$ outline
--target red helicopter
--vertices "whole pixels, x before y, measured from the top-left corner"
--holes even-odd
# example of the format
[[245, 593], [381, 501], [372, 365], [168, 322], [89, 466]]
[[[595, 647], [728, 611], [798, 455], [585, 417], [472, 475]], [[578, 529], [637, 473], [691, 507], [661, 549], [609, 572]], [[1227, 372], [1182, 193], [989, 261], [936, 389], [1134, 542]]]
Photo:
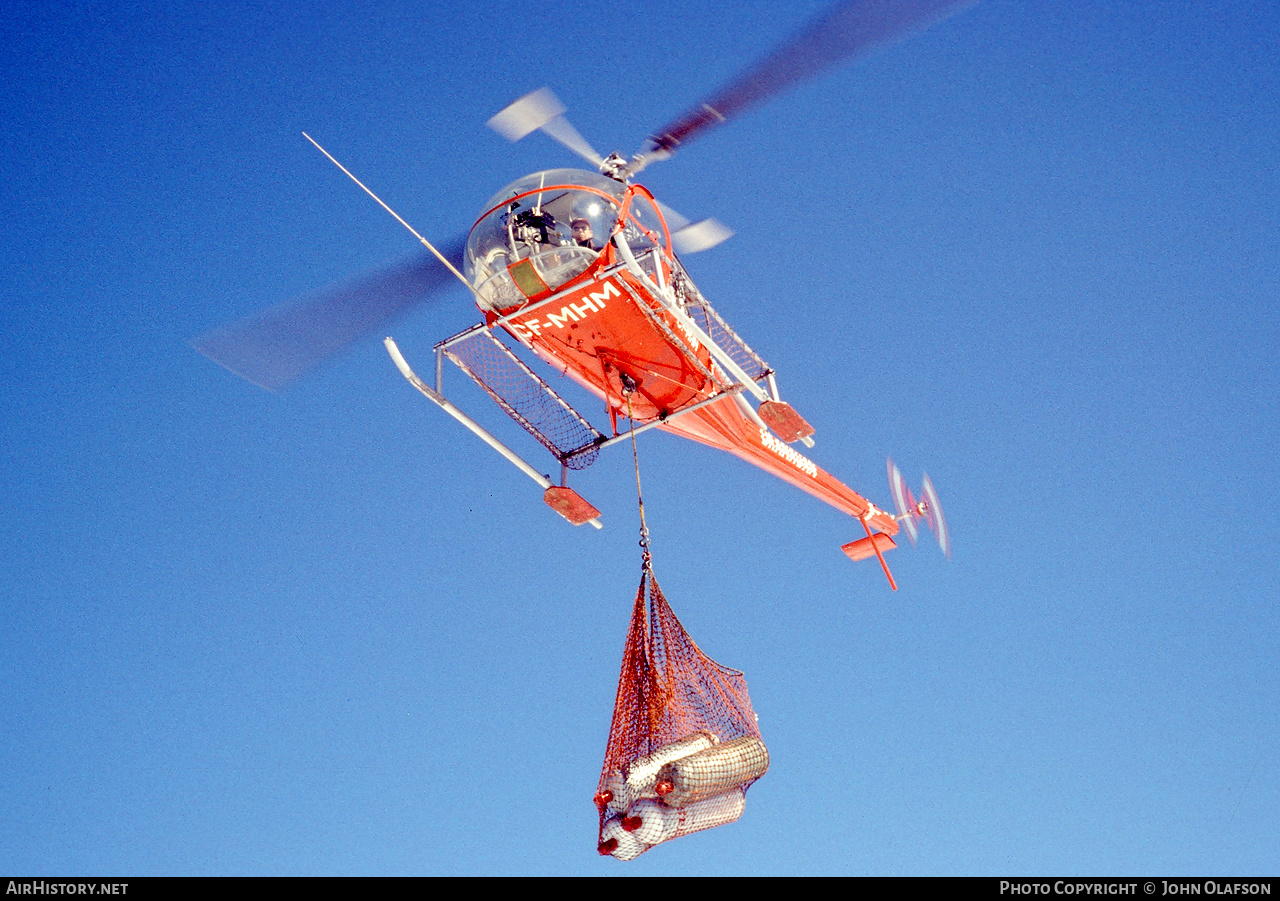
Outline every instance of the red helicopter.
[[[951, 545], [937, 494], [926, 475], [920, 500], [912, 495], [891, 459], [887, 465], [896, 514], [881, 509], [822, 469], [791, 445], [812, 446], [813, 428], [779, 396], [775, 373], [730, 327], [699, 291], [678, 256], [716, 245], [732, 233], [713, 219], [691, 224], [632, 180], [646, 165], [668, 158], [691, 138], [842, 59], [943, 19], [974, 0], [848, 0], [722, 91], [651, 138], [648, 147], [628, 160], [615, 153], [604, 158], [566, 121], [562, 104], [545, 88], [524, 96], [490, 120], [490, 127], [515, 141], [539, 129], [592, 163], [595, 170], [553, 169], [528, 175], [503, 188], [486, 203], [466, 239], [440, 252], [309, 136], [310, 141], [419, 239], [439, 262], [415, 262], [335, 293], [272, 309], [199, 338], [195, 347], [229, 369], [262, 386], [274, 389], [455, 277], [469, 289], [485, 319], [436, 345], [434, 385], [419, 379], [390, 337], [384, 343], [399, 370], [415, 387], [541, 485], [546, 503], [573, 524], [600, 527], [599, 512], [567, 484], [569, 471], [589, 467], [601, 450], [653, 427], [719, 448], [771, 473], [859, 520], [866, 535], [842, 547], [854, 561], [876, 555], [893, 589], [897, 587], [883, 557], [902, 527], [914, 543], [920, 520], [930, 526], [948, 557]], [[475, 380], [499, 406], [556, 457], [562, 469], [558, 485], [444, 397], [443, 371], [446, 358]], [[516, 347], [531, 353], [599, 398], [609, 419], [607, 432], [596, 428], [527, 363]]]

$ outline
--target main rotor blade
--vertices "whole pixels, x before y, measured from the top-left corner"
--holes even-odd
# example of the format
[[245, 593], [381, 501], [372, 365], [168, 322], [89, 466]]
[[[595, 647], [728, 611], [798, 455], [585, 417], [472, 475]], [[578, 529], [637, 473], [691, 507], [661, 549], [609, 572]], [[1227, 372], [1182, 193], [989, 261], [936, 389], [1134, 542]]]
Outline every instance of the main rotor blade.
[[[259, 312], [206, 333], [191, 342], [198, 351], [241, 377], [268, 390], [278, 391], [340, 350], [457, 281], [452, 274], [432, 256], [420, 256], [384, 270], [301, 298], [280, 303]], [[464, 237], [452, 242], [441, 250], [460, 269], [466, 241]]]
[[688, 255], [712, 248], [727, 240], [735, 234], [734, 230], [715, 219], [709, 218], [694, 222], [661, 201], [655, 201], [661, 212], [670, 231], [673, 248], [679, 255]]
[[512, 142], [520, 140], [535, 130], [540, 130], [596, 167], [600, 165], [603, 158], [563, 115], [567, 109], [549, 88], [543, 87], [521, 97], [488, 120], [488, 126]]
[[655, 150], [670, 153], [702, 132], [811, 78], [849, 57], [895, 41], [953, 15], [978, 0], [845, 0], [811, 24], [788, 43], [744, 73], [739, 78], [668, 126], [651, 138]]

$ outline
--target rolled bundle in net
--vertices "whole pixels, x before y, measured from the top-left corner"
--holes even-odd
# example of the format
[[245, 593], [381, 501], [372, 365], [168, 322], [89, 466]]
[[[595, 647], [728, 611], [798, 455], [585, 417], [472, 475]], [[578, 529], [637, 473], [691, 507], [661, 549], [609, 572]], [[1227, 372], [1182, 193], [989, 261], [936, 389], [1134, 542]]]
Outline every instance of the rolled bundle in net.
[[608, 817], [602, 822], [598, 850], [601, 855], [610, 855], [620, 860], [631, 860], [648, 850], [652, 846], [642, 842], [630, 832], [624, 829], [618, 816]]
[[753, 782], [767, 771], [769, 764], [768, 752], [762, 741], [755, 735], [747, 735], [672, 761], [663, 766], [656, 779], [655, 791], [665, 804], [674, 808], [682, 808], [725, 793], [739, 786]]
[[660, 801], [644, 799], [631, 806], [628, 816], [620, 820], [622, 828], [642, 843], [651, 846], [670, 839], [737, 821], [745, 809], [745, 791], [738, 786], [729, 791], [679, 808], [669, 806]]
[[658, 798], [656, 784], [659, 773], [665, 765], [680, 758], [711, 748], [718, 741], [717, 737], [704, 732], [698, 732], [688, 738], [662, 746], [652, 753], [638, 758], [628, 764], [624, 771], [616, 771], [610, 774], [604, 789], [612, 796], [606, 801], [609, 808], [618, 812], [625, 812], [632, 803], [645, 798]]

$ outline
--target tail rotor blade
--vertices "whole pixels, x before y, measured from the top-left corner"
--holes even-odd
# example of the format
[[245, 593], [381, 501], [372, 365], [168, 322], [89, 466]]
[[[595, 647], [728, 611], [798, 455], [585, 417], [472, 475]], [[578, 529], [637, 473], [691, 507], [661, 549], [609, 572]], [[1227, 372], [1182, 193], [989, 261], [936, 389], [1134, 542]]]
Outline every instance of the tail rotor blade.
[[945, 556], [950, 560], [951, 552], [949, 534], [941, 505], [933, 485], [926, 473], [923, 479], [922, 495], [927, 506], [926, 513], [926, 518], [936, 537]]
[[888, 475], [891, 493], [899, 520], [913, 545], [917, 542], [918, 528], [916, 521], [917, 514], [914, 509], [914, 501], [897, 466], [890, 457], [888, 461]]
[[[280, 390], [334, 354], [408, 310], [438, 294], [441, 289], [456, 282], [453, 275], [434, 258], [425, 255], [361, 279], [331, 288], [310, 296], [277, 304], [250, 316], [205, 333], [191, 342], [198, 351], [241, 377], [270, 391]], [[442, 252], [460, 267], [466, 238], [451, 243]]]

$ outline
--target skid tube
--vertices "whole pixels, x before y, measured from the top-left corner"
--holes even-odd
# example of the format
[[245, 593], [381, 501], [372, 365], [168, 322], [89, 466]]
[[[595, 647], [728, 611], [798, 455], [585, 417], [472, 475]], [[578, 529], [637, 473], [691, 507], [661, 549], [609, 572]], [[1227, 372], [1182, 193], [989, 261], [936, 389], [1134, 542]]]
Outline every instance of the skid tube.
[[[453, 404], [419, 378], [413, 371], [399, 350], [392, 338], [388, 337], [383, 340], [387, 351], [403, 376], [426, 397], [480, 438], [546, 491], [557, 487], [548, 476], [538, 472], [535, 468]], [[603, 528], [597, 515], [585, 521], [597, 529]]]

